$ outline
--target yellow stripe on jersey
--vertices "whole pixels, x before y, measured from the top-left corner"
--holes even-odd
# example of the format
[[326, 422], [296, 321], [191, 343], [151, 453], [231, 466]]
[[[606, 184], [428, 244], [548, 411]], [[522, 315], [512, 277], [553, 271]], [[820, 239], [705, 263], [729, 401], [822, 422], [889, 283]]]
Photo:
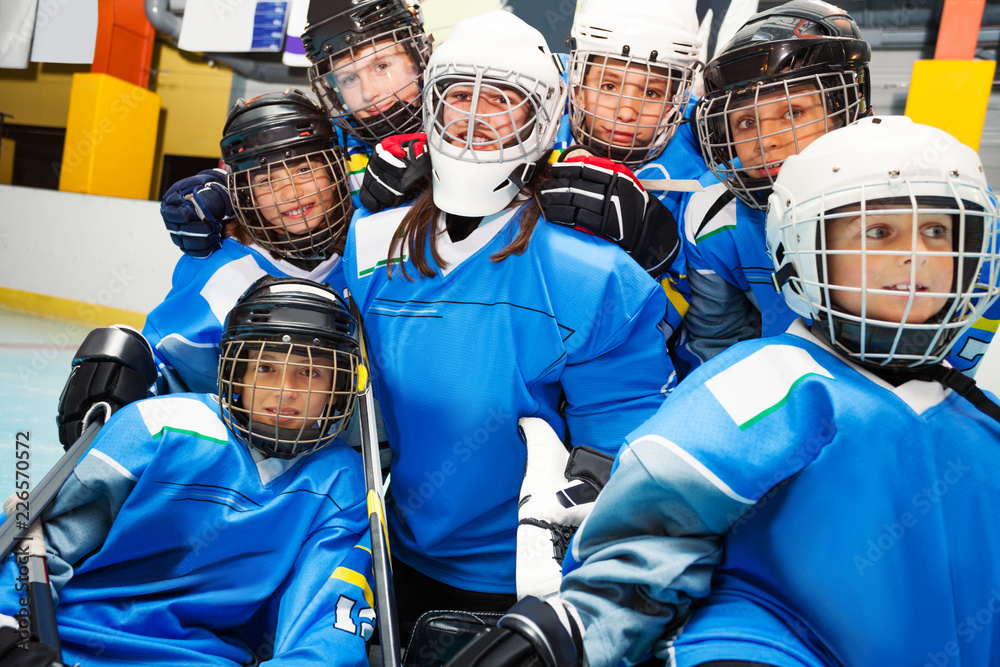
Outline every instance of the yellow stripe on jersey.
[[787, 400], [795, 386], [806, 377], [813, 375], [834, 379], [833, 375], [823, 367], [804, 349], [792, 346], [775, 344], [767, 346], [727, 368], [705, 382], [705, 385], [741, 430], [745, 430], [782, 406]]
[[1000, 325], [1000, 320], [992, 320], [984, 316], [977, 320], [972, 328], [990, 332], [997, 333], [998, 329], [998, 325]]
[[374, 608], [374, 596], [367, 579], [361, 573], [342, 566], [336, 569], [330, 578], [333, 579], [338, 579], [361, 588], [365, 599], [369, 606]]
[[682, 293], [678, 290], [674, 281], [671, 276], [667, 275], [661, 280], [660, 284], [668, 299], [682, 318], [683, 318], [689, 308], [689, 304]]

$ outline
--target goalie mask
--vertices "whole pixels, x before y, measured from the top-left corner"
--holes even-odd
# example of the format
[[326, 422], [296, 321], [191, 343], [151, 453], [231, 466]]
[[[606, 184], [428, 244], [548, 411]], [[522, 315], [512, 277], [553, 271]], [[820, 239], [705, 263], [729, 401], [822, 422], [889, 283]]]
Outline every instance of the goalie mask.
[[444, 212], [462, 216], [487, 216], [505, 209], [532, 176], [537, 163], [549, 153], [560, 121], [565, 99], [565, 88], [558, 59], [549, 52], [542, 34], [511, 13], [495, 11], [460, 21], [445, 42], [431, 56], [426, 75], [424, 102], [424, 126], [428, 136], [427, 147], [431, 159], [434, 204]]
[[221, 146], [223, 158], [229, 169], [228, 184], [238, 222], [252, 241], [279, 257], [306, 260], [325, 259], [340, 251], [347, 225], [353, 213], [346, 164], [341, 149], [333, 145], [334, 131], [322, 110], [299, 90], [288, 90], [282, 93], [268, 93], [247, 101], [239, 100], [230, 111], [225, 124]]
[[405, 0], [312, 0], [309, 6], [308, 24], [302, 37], [307, 57], [313, 63], [308, 72], [312, 88], [334, 123], [343, 130], [371, 146], [392, 135], [420, 131], [421, 77], [431, 50], [431, 41], [424, 31], [418, 6]]
[[696, 126], [706, 164], [744, 204], [757, 209], [765, 209], [774, 179], [786, 158], [799, 152], [819, 136], [869, 114], [869, 74], [870, 46], [864, 41], [854, 20], [839, 8], [818, 0], [795, 0], [753, 16], [706, 67], [704, 78], [705, 94], [696, 108]]
[[940, 362], [965, 330], [977, 321], [999, 292], [1000, 256], [997, 251], [997, 202], [986, 181], [976, 152], [941, 130], [911, 122], [907, 117], [867, 118], [818, 139], [800, 154], [790, 157], [775, 183], [767, 217], [767, 244], [776, 268], [775, 281], [793, 311], [813, 320], [813, 331], [856, 362], [873, 366], [916, 367]]
[[328, 287], [308, 280], [265, 276], [252, 285], [239, 300], [227, 317], [220, 344], [219, 385], [221, 415], [230, 432], [240, 441], [272, 457], [289, 458], [313, 452], [329, 444], [345, 426], [353, 412], [358, 391], [358, 376], [361, 365], [358, 324], [348, 311], [341, 297]]
[[701, 44], [694, 0], [679, 0], [667, 4], [661, 0], [582, 0], [571, 31], [569, 77], [570, 87], [569, 104], [571, 129], [574, 140], [594, 154], [634, 167], [654, 159], [663, 151], [681, 121], [695, 72], [702, 66], [697, 57]]

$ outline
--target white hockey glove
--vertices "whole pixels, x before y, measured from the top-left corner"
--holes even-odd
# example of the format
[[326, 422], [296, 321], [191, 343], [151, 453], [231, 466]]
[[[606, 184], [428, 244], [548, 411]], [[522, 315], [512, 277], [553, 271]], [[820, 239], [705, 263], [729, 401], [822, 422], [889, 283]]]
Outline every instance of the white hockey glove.
[[518, 424], [527, 447], [527, 459], [520, 494], [518, 519], [516, 569], [516, 587], [518, 598], [532, 595], [544, 599], [558, 592], [562, 570], [562, 562], [573, 534], [592, 508], [598, 494], [610, 475], [613, 457], [586, 447], [575, 447], [570, 453], [547, 422], [538, 418], [520, 418]]

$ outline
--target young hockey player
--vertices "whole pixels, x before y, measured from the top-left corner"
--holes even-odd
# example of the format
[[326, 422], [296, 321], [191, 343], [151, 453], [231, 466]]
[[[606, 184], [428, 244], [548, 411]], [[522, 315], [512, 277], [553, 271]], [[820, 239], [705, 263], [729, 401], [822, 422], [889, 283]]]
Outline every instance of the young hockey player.
[[[358, 455], [336, 437], [356, 405], [359, 359], [359, 328], [340, 296], [325, 286], [302, 279], [265, 277], [250, 287], [227, 316], [222, 338], [217, 394], [182, 394], [131, 402], [110, 418], [42, 518], [59, 632], [66, 665], [368, 665], [366, 643], [376, 622], [371, 599], [371, 562], [364, 480]], [[13, 556], [4, 565], [3, 612], [17, 611], [18, 564]]]
[[228, 116], [221, 145], [228, 172], [228, 188], [236, 218], [228, 223], [222, 248], [203, 261], [182, 256], [175, 270], [170, 294], [148, 315], [143, 333], [154, 348], [161, 376], [161, 391], [212, 391], [218, 362], [218, 343], [223, 317], [239, 295], [254, 281], [265, 274], [303, 278], [328, 284], [339, 293], [344, 288], [340, 260], [347, 224], [353, 212], [341, 150], [332, 145], [333, 131], [324, 113], [301, 92], [290, 90], [283, 93], [270, 93], [235, 105]]
[[773, 181], [784, 160], [827, 132], [869, 114], [869, 71], [870, 47], [847, 12], [819, 0], [794, 0], [753, 16], [707, 66], [704, 77], [706, 93], [696, 108], [697, 127], [706, 162], [715, 175], [702, 178], [706, 190], [692, 195], [686, 207], [682, 226], [686, 236], [687, 274], [693, 299], [683, 321], [684, 341], [679, 351], [692, 366], [705, 361], [739, 340], [782, 333], [795, 316], [771, 285], [764, 238], [765, 208]]
[[[350, 177], [350, 192], [356, 196], [367, 167], [369, 152], [380, 141], [390, 136], [419, 130], [422, 122], [420, 114], [421, 76], [431, 49], [431, 38], [425, 34], [419, 9], [403, 0], [314, 0], [309, 4], [308, 23], [302, 37], [307, 56], [313, 64], [308, 70], [312, 88], [337, 129], [336, 143], [344, 146]], [[226, 175], [222, 170], [212, 169], [178, 181], [164, 193], [161, 213], [173, 241], [186, 254], [202, 259], [218, 249], [223, 237], [222, 228], [233, 215], [226, 191]]]
[[492, 12], [460, 22], [429, 60], [424, 97], [426, 144], [433, 167], [434, 183], [410, 206], [355, 217], [349, 230], [344, 266], [350, 293], [359, 306], [371, 344], [373, 381], [394, 453], [388, 514], [399, 616], [404, 627], [424, 611], [440, 609], [503, 611], [515, 600], [518, 497], [527, 455], [516, 424], [521, 416], [541, 417], [575, 445], [595, 445], [612, 454], [620, 437], [655, 412], [670, 384], [671, 368], [657, 324], [668, 306], [662, 290], [622, 250], [603, 240], [545, 223], [534, 197], [547, 172], [547, 157], [563, 110], [565, 85], [541, 34], [510, 13]]
[[[955, 341], [1000, 294], [997, 207], [975, 152], [941, 131], [900, 117], [874, 117], [825, 135], [788, 161], [774, 183], [767, 220], [767, 240], [776, 282], [790, 307], [813, 324], [795, 321], [783, 335], [740, 343], [703, 366], [678, 387], [654, 418], [630, 435], [612, 476], [574, 540], [559, 603], [535, 605], [527, 614], [553, 623], [540, 635], [575, 647], [555, 612], [583, 621], [585, 659], [593, 667], [633, 664], [651, 649], [668, 665], [827, 666], [993, 664], [997, 654], [997, 633], [990, 629], [1000, 568], [1000, 534], [985, 517], [1000, 498], [1000, 404], [942, 361]], [[455, 665], [483, 664], [458, 655]], [[573, 653], [562, 665], [581, 664]]]
[[[147, 315], [143, 334], [154, 350], [158, 373], [157, 394], [194, 391], [205, 394], [215, 390], [218, 362], [218, 344], [225, 315], [247, 287], [263, 275], [303, 278], [326, 283], [340, 293], [345, 288], [340, 263], [346, 228], [353, 211], [341, 149], [332, 145], [333, 130], [323, 111], [299, 91], [289, 90], [239, 102], [229, 111], [221, 146], [228, 169], [228, 188], [222, 189], [235, 215], [226, 225], [221, 248], [205, 259], [182, 256], [174, 270], [172, 288], [162, 303]], [[108, 400], [115, 409], [129, 396], [135, 397], [134, 381], [126, 376], [128, 366], [111, 354], [80, 361], [64, 389], [59, 408], [60, 441], [67, 447], [79, 437], [85, 412], [97, 401]]]

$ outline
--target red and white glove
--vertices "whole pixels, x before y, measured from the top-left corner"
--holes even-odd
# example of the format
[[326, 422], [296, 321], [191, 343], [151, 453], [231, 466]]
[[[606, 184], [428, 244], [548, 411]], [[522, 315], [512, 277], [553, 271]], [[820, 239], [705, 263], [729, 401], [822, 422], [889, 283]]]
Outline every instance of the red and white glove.
[[399, 206], [415, 197], [423, 188], [422, 178], [431, 172], [430, 157], [426, 150], [427, 135], [423, 133], [414, 133], [390, 136], [379, 143], [371, 153], [359, 194], [361, 202], [371, 213]]

